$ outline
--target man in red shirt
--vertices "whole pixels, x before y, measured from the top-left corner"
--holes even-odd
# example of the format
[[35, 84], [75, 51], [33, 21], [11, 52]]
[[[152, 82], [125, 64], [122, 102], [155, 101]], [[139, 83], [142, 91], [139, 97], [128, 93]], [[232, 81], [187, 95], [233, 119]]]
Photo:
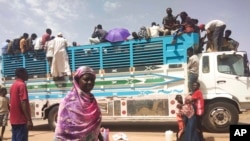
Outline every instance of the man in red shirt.
[[202, 139], [205, 139], [203, 138], [202, 125], [202, 116], [204, 112], [204, 102], [203, 95], [199, 88], [200, 88], [200, 83], [198, 82], [194, 82], [192, 86], [193, 88], [192, 99], [194, 102], [196, 112], [197, 122], [197, 128], [199, 129]]
[[26, 69], [24, 68], [17, 68], [15, 72], [16, 78], [15, 82], [14, 82], [10, 88], [10, 121], [12, 128], [12, 141], [28, 141], [28, 129], [32, 128], [33, 126], [32, 120], [31, 118], [29, 101], [28, 96], [27, 88], [25, 82], [26, 81], [28, 80], [28, 73]]
[[47, 27], [46, 32], [43, 36], [42, 34], [42, 40], [41, 43], [44, 50], [45, 48], [45, 43], [50, 40], [50, 37], [52, 33], [52, 31], [49, 27], [48, 29]]

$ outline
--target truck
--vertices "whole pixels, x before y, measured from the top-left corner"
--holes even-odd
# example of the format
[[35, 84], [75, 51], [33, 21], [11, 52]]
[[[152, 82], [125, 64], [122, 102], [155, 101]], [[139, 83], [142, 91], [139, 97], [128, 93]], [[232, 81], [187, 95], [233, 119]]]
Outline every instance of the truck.
[[[97, 76], [94, 88], [92, 92], [95, 96], [97, 100], [102, 113], [102, 122], [117, 123], [129, 123], [133, 124], [140, 123], [157, 123], [176, 122], [177, 103], [175, 99], [176, 95], [186, 96], [188, 93], [187, 62], [188, 62], [187, 49], [191, 47], [196, 48], [199, 44], [199, 36], [195, 33], [186, 33], [177, 37], [176, 43], [172, 43], [173, 36], [164, 36], [148, 39], [135, 40], [133, 39], [121, 42], [112, 43], [108, 42], [96, 44], [83, 45], [75, 47], [67, 47], [67, 51], [69, 58], [69, 62], [72, 73], [80, 66], [88, 66], [94, 69]], [[231, 124], [237, 124], [239, 120], [239, 115], [250, 108], [250, 76], [247, 52], [243, 51], [223, 51], [207, 53], [203, 52], [199, 54], [199, 78], [200, 86], [205, 102], [205, 112], [203, 118], [203, 125], [209, 132], [223, 132], [228, 131]], [[23, 67], [27, 69], [30, 79], [26, 82], [29, 96], [32, 118], [48, 120], [48, 124], [52, 131], [55, 129], [57, 118], [58, 107], [62, 98], [66, 95], [72, 86], [72, 81], [71, 77], [66, 77], [62, 80], [54, 81], [50, 75], [50, 68], [45, 55], [45, 51], [38, 51], [35, 58], [29, 54], [14, 54], [16, 55], [5, 54], [1, 56], [1, 69], [2, 85], [8, 89], [16, 78], [14, 73], [16, 68]]]

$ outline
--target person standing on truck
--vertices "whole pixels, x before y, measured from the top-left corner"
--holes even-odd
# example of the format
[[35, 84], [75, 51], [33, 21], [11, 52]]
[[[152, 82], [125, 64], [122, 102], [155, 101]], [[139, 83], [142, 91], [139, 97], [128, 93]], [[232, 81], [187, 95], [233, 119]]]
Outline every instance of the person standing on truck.
[[45, 47], [46, 45], [45, 49], [46, 47], [46, 57], [50, 68], [51, 70], [51, 66], [54, 54], [54, 40], [55, 36], [51, 36], [49, 41], [47, 41]]
[[0, 53], [1, 51], [0, 55], [2, 55], [7, 54], [8, 46], [8, 45], [10, 41], [8, 38], [6, 41], [1, 44], [1, 48]]
[[21, 53], [25, 53], [27, 50], [27, 40], [29, 36], [29, 34], [28, 33], [24, 33], [21, 39], [20, 40], [20, 44], [19, 42], [20, 46], [20, 49]]
[[67, 48], [67, 40], [64, 38], [62, 33], [60, 31], [57, 35], [57, 37], [53, 40], [54, 44], [54, 53], [51, 66], [51, 73], [54, 80], [63, 80], [64, 76], [70, 76], [71, 74], [71, 72], [69, 64], [68, 56], [66, 48]]
[[204, 102], [203, 95], [199, 88], [200, 88], [200, 83], [198, 82], [194, 82], [192, 86], [193, 88], [193, 93], [191, 94], [192, 98], [193, 101], [195, 106], [195, 110], [197, 121], [197, 127], [199, 131], [201, 138], [204, 140], [202, 128], [202, 117], [204, 113]]
[[33, 41], [36, 40], [37, 36], [35, 33], [32, 33], [30, 37], [28, 38], [26, 42], [27, 42], [27, 49], [25, 50], [32, 52], [30, 51], [34, 51], [34, 46]]
[[74, 140], [89, 141], [97, 141], [99, 138], [99, 141], [104, 141], [100, 132], [101, 122], [101, 112], [97, 102], [94, 96], [91, 92], [95, 84], [96, 75], [93, 69], [89, 67], [85, 66], [80, 66], [76, 71], [73, 80], [73, 86], [70, 92], [64, 97], [59, 106], [57, 122], [55, 131], [55, 135], [56, 141]]
[[7, 125], [9, 110], [9, 99], [10, 98], [6, 97], [7, 93], [7, 89], [3, 87], [1, 88], [0, 89], [0, 126], [2, 126], [1, 134], [0, 139], [0, 141], [4, 140], [3, 139], [4, 134], [5, 130], [5, 128]]
[[45, 43], [50, 40], [50, 37], [52, 33], [52, 30], [49, 28], [47, 28], [46, 31], [46, 33], [42, 35], [41, 42], [42, 48], [45, 49]]
[[207, 34], [211, 34], [213, 45], [214, 48], [210, 50], [215, 51], [221, 51], [222, 48], [221, 48], [223, 44], [223, 37], [224, 31], [226, 27], [226, 25], [223, 21], [219, 20], [213, 20], [209, 22], [208, 22], [202, 30], [202, 31], [206, 30]]
[[199, 65], [199, 59], [197, 55], [198, 54], [194, 54], [194, 50], [191, 46], [187, 51], [189, 59], [188, 60], [187, 68], [188, 72], [188, 85], [189, 93], [192, 93], [193, 89], [192, 90], [192, 85], [193, 83], [198, 81]]
[[33, 127], [33, 123], [31, 117], [30, 107], [29, 102], [28, 93], [25, 81], [29, 80], [28, 79], [28, 73], [26, 69], [24, 68], [17, 68], [15, 71], [16, 79], [10, 88], [10, 121], [12, 128], [12, 141], [27, 141], [28, 139], [28, 130], [32, 128]]
[[[9, 54], [13, 55], [14, 53], [12, 48], [13, 42], [13, 40], [8, 40], [9, 42], [8, 43], [7, 50], [7, 54]], [[6, 41], [7, 41], [7, 40], [6, 39]]]

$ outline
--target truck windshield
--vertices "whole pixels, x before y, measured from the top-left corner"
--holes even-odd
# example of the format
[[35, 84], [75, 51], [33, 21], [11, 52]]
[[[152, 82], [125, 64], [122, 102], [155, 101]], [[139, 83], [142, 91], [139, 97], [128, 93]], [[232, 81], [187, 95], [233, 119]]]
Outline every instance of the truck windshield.
[[235, 54], [224, 54], [222, 55], [218, 55], [217, 59], [218, 61], [218, 70], [221, 74], [222, 73], [233, 75], [243, 76], [245, 75], [244, 70], [245, 70], [244, 65], [243, 56]]

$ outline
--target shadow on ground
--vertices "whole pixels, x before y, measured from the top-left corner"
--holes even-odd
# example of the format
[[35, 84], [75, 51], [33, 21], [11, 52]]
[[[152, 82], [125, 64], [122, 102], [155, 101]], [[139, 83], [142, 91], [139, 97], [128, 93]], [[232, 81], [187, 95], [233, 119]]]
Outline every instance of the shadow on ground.
[[34, 128], [33, 126], [32, 131], [52, 131], [49, 127], [49, 125], [47, 124], [40, 124], [38, 125], [34, 125]]
[[[151, 123], [126, 123], [128, 124], [122, 123], [103, 123], [101, 127], [108, 128], [112, 131], [120, 131], [135, 132], [133, 131], [139, 132], [137, 131], [146, 132], [165, 132], [167, 130], [171, 130], [175, 132], [178, 130], [177, 124], [172, 123], [168, 124], [163, 124], [155, 123], [157, 124]], [[38, 125], [34, 125], [32, 131], [52, 131], [49, 127], [49, 125], [47, 124], [40, 124]]]
[[101, 127], [108, 128], [112, 131], [116, 131], [117, 132], [121, 131], [125, 132], [139, 132], [137, 131], [144, 132], [164, 132], [168, 130], [171, 130], [175, 132], [179, 129], [178, 128], [177, 124], [171, 123], [166, 124], [152, 123], [138, 123], [120, 124], [116, 123], [116, 124], [107, 123], [103, 123]]

